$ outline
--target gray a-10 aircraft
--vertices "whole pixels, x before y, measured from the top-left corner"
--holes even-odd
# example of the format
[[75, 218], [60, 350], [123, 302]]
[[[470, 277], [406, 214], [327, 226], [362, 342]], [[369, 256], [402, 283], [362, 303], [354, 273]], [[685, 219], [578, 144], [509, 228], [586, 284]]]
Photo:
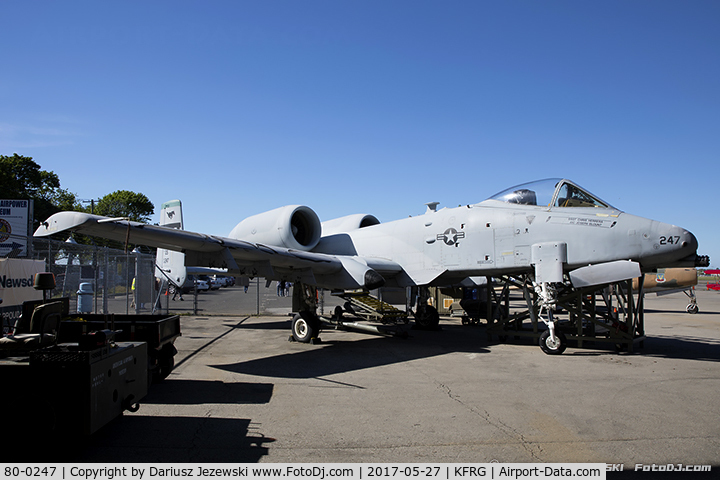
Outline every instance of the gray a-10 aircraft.
[[[524, 272], [531, 276], [548, 329], [540, 339], [544, 351], [563, 351], [562, 335], [556, 335], [552, 312], [555, 296], [555, 284], [569, 280], [574, 288], [624, 281], [660, 267], [690, 267], [706, 264], [708, 259], [697, 255], [698, 242], [693, 234], [682, 228], [622, 212], [567, 179], [548, 179], [507, 189], [480, 203], [437, 210], [437, 203], [428, 204], [425, 214], [381, 224], [373, 215], [351, 215], [323, 223], [308, 206], [286, 206], [247, 218], [239, 223], [226, 238], [76, 212], [60, 212], [47, 219], [35, 232], [35, 236], [47, 236], [66, 231], [185, 253], [185, 265], [228, 269], [228, 274], [294, 282], [335, 290], [374, 289], [384, 286], [419, 287], [420, 300], [414, 314], [416, 322], [426, 325], [437, 324], [439, 317], [436, 309], [423, 300], [424, 287], [459, 285], [470, 277], [490, 277]], [[320, 329], [320, 321], [313, 311], [296, 315], [292, 327], [293, 336], [300, 341], [310, 341]]]

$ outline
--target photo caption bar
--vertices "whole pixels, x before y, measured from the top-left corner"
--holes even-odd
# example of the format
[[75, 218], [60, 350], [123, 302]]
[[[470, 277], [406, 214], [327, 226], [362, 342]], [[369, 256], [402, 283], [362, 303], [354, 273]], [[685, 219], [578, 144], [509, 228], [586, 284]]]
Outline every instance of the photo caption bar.
[[473, 464], [375, 464], [369, 463], [347, 464], [234, 464], [230, 463], [204, 464], [118, 464], [106, 463], [102, 464], [47, 464], [37, 465], [3, 464], [0, 480], [46, 479], [51, 480], [163, 480], [195, 478], [204, 479], [259, 479], [312, 480], [341, 479], [345, 480], [406, 479], [456, 480], [465, 479], [512, 479], [516, 480], [568, 478], [585, 479], [606, 479], [607, 464], [531, 464], [517, 463], [507, 464], [495, 463]]

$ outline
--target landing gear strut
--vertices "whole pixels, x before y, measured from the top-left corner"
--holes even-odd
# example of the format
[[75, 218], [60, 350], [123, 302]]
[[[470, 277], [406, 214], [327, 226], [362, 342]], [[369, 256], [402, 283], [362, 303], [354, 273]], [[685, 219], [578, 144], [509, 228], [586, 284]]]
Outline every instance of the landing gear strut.
[[697, 299], [695, 293], [695, 288], [691, 287], [690, 291], [685, 291], [686, 296], [690, 299], [690, 303], [686, 306], [686, 312], [690, 314], [696, 314], [699, 312], [699, 308], [697, 304]]
[[[547, 282], [542, 282], [539, 284], [534, 284], [535, 290], [538, 295], [540, 309], [539, 314], [541, 320], [547, 325], [548, 329], [542, 333], [539, 339], [539, 344], [543, 352], [550, 355], [557, 355], [562, 354], [565, 350], [567, 345], [567, 341], [564, 335], [560, 331], [556, 332], [556, 324], [553, 318], [553, 311], [557, 304], [555, 288]], [[544, 310], [547, 311], [547, 321], [542, 316]]]

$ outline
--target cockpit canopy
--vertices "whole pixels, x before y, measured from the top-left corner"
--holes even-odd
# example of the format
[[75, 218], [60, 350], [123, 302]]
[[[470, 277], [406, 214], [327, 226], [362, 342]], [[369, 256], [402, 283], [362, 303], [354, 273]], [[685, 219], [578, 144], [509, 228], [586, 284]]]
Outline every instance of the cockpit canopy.
[[523, 184], [507, 189], [494, 195], [489, 199], [512, 204], [545, 206], [550, 207], [565, 207], [606, 208], [615, 209], [611, 205], [585, 190], [567, 179], [552, 178]]

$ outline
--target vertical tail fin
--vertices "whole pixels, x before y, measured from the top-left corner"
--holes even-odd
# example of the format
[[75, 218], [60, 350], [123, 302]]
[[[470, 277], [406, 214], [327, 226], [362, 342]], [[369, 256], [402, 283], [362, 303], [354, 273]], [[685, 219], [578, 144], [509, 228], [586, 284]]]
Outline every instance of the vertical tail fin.
[[[187, 275], [185, 264], [185, 254], [183, 253], [166, 249], [157, 249], [156, 264], [159, 270], [156, 275], [161, 281], [165, 280], [169, 280], [178, 287], [182, 287], [185, 282]], [[172, 200], [162, 204], [161, 209], [160, 226], [171, 228], [184, 229], [182, 209], [182, 205], [180, 200]]]
[[182, 210], [182, 205], [180, 200], [172, 200], [162, 204], [161, 211], [160, 226], [184, 230]]

